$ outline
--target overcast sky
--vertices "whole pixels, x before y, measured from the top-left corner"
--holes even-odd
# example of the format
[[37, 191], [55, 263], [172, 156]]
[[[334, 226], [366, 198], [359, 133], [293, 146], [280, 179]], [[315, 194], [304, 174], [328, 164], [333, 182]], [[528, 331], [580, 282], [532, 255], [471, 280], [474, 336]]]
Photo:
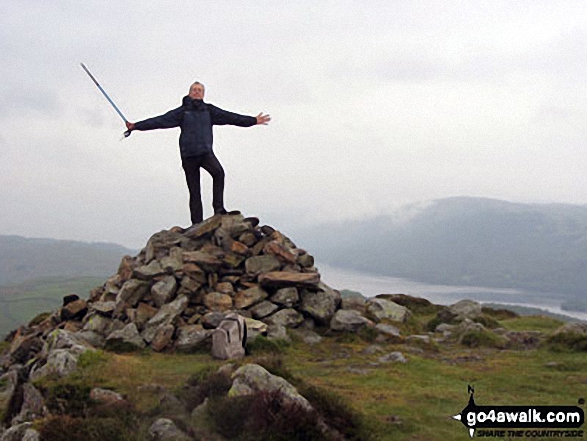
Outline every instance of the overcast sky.
[[[285, 232], [301, 224], [385, 213], [403, 204], [451, 196], [482, 196], [518, 202], [587, 203], [587, 75], [587, 6], [584, 1], [493, 0], [459, 1], [311, 1], [279, 2], [257, 1], [48, 1], [2, 0], [0, 8], [0, 234], [114, 242], [135, 248], [142, 247], [152, 233], [176, 225], [189, 226], [188, 194], [179, 156], [178, 129], [134, 133], [122, 142], [123, 123], [78, 64], [84, 61], [131, 122], [155, 116], [178, 106], [193, 80], [206, 84], [206, 100], [222, 108], [244, 114], [270, 113], [274, 120], [267, 126], [215, 128], [215, 151], [227, 174], [225, 196], [227, 209], [237, 209]], [[203, 173], [205, 215], [211, 215], [211, 178]]]

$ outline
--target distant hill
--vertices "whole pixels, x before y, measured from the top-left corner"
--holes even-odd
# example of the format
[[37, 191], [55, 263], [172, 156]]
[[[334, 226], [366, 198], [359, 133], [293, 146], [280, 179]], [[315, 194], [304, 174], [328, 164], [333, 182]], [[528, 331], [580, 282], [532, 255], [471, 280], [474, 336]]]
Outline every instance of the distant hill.
[[313, 251], [318, 261], [341, 267], [382, 275], [409, 278], [422, 282], [457, 285], [476, 285], [505, 288], [513, 288], [556, 293], [565, 298], [587, 301], [587, 206], [556, 204], [522, 204], [482, 198], [455, 197], [405, 207], [392, 214], [346, 222], [333, 222], [295, 232], [296, 237]]
[[118, 267], [122, 256], [126, 254], [136, 254], [136, 252], [119, 245], [107, 243], [88, 243], [84, 242], [0, 235], [0, 285], [16, 284], [28, 280], [49, 277], [72, 277], [87, 276], [104, 277], [113, 274]]
[[56, 309], [60, 306], [64, 295], [75, 293], [86, 299], [90, 289], [102, 283], [106, 278], [115, 273], [124, 254], [133, 254], [137, 252], [115, 244], [105, 243], [88, 243], [84, 242], [0, 235], [0, 337], [22, 324], [27, 322], [39, 313]]

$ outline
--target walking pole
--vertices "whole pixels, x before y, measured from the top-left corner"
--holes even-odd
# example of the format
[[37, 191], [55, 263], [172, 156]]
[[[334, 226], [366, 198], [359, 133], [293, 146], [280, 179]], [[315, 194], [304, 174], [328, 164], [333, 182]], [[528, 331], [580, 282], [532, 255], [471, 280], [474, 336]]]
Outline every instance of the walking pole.
[[[80, 63], [81, 66], [98, 88], [114, 109], [123, 120], [126, 124], [129, 121], [125, 117], [120, 110], [108, 95], [95, 78], [83, 63]], [[128, 130], [124, 132], [124, 138], [129, 137], [132, 131]]]

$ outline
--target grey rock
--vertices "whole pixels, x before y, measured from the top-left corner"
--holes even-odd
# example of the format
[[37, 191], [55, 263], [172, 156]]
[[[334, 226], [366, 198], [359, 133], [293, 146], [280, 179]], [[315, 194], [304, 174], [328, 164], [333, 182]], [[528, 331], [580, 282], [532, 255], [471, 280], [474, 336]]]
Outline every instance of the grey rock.
[[247, 329], [247, 342], [252, 342], [257, 336], [262, 335], [266, 335], [268, 332], [268, 324], [261, 321], [246, 317], [245, 318], [245, 322]]
[[0, 436], [0, 441], [22, 441], [24, 436], [27, 431], [32, 429], [32, 423], [26, 422], [11, 427], [3, 433], [1, 437]]
[[282, 325], [278, 325], [270, 324], [267, 329], [267, 338], [271, 340], [279, 340], [292, 341], [287, 332], [287, 328]]
[[90, 311], [94, 311], [100, 314], [104, 315], [108, 317], [111, 316], [114, 311], [116, 303], [115, 301], [100, 301], [98, 302], [90, 303]]
[[383, 334], [388, 337], [400, 337], [400, 330], [394, 326], [392, 325], [380, 323], [375, 326], [375, 330], [380, 333]]
[[98, 388], [93, 388], [90, 392], [90, 398], [95, 401], [105, 404], [110, 404], [120, 402], [125, 400], [122, 395], [118, 393], [108, 389]]
[[266, 300], [261, 302], [250, 308], [250, 311], [254, 319], [261, 319], [271, 314], [276, 311], [279, 307], [273, 303]]
[[281, 325], [287, 327], [297, 327], [304, 321], [304, 317], [297, 311], [291, 308], [287, 308], [279, 311], [270, 316], [264, 318], [265, 322], [270, 324]]
[[339, 309], [334, 315], [330, 323], [330, 328], [334, 331], [340, 331], [355, 332], [364, 327], [373, 326], [373, 323], [369, 320], [361, 315], [357, 310], [347, 310]]
[[169, 255], [161, 258], [160, 261], [161, 266], [166, 272], [171, 273], [175, 273], [180, 271], [183, 267], [183, 261], [182, 256], [183, 250], [179, 247], [172, 247], [169, 251]]
[[165, 269], [161, 265], [161, 263], [157, 260], [152, 260], [148, 265], [144, 265], [134, 269], [133, 272], [133, 276], [139, 279], [144, 280], [150, 280], [155, 277], [163, 275], [166, 273]]
[[154, 284], [151, 290], [152, 298], [158, 308], [169, 302], [173, 300], [174, 297], [177, 290], [177, 283], [175, 277], [171, 276], [167, 276], [162, 280]]
[[85, 317], [85, 324], [82, 331], [89, 331], [94, 332], [102, 336], [107, 336], [112, 332], [123, 328], [124, 324], [122, 321], [114, 319], [109, 318], [97, 313], [92, 313]]
[[407, 359], [405, 357], [401, 352], [396, 351], [391, 353], [390, 353], [381, 357], [377, 360], [381, 363], [391, 363], [389, 362], [398, 363], [407, 363]]
[[234, 305], [236, 309], [242, 309], [247, 308], [260, 302], [264, 300], [268, 297], [268, 293], [262, 288], [258, 286], [256, 286], [245, 290], [237, 292], [234, 296]]
[[449, 310], [456, 315], [457, 320], [461, 320], [465, 318], [473, 319], [478, 317], [482, 315], [482, 305], [477, 302], [470, 300], [462, 300], [450, 306], [449, 305]]
[[203, 299], [203, 303], [209, 310], [217, 312], [224, 312], [233, 309], [233, 299], [229, 295], [216, 292], [212, 292], [205, 295]]
[[150, 284], [149, 282], [135, 279], [130, 279], [125, 282], [119, 292], [116, 298], [116, 302], [117, 306], [122, 303], [126, 304], [130, 307], [133, 307], [149, 292]]
[[293, 287], [285, 287], [287, 288], [282, 288], [276, 291], [276, 293], [270, 298], [271, 302], [284, 306], [287, 308], [291, 308], [299, 302], [299, 294], [297, 288]]
[[190, 325], [179, 328], [175, 347], [178, 351], [187, 352], [192, 352], [202, 345], [203, 342], [210, 338], [212, 331], [205, 329], [200, 325]]
[[281, 268], [281, 264], [278, 259], [274, 255], [270, 254], [265, 254], [265, 255], [249, 257], [245, 262], [245, 269], [247, 273], [252, 276], [258, 275], [262, 273], [267, 273], [271, 271], [276, 271]]
[[328, 324], [334, 315], [338, 306], [340, 305], [340, 294], [339, 292], [328, 287], [328, 286], [320, 282], [319, 286], [322, 290], [317, 292], [313, 292], [306, 290], [302, 290], [301, 299], [300, 310], [305, 312], [311, 316], [317, 323], [324, 325]]
[[47, 412], [42, 394], [29, 382], [25, 382], [22, 386], [22, 406], [19, 414], [12, 419], [12, 425], [16, 425], [25, 422], [34, 420], [43, 417]]
[[215, 329], [220, 323], [224, 319], [225, 313], [214, 311], [207, 313], [202, 317], [201, 316], [200, 322], [205, 329]]
[[189, 440], [190, 438], [178, 428], [172, 420], [165, 418], [160, 418], [154, 422], [149, 429], [149, 434], [152, 441], [178, 441]]
[[411, 315], [410, 311], [405, 307], [384, 299], [378, 298], [371, 298], [366, 303], [367, 316], [378, 322], [384, 319], [400, 322], [405, 322]]
[[56, 349], [49, 353], [45, 364], [41, 367], [33, 366], [30, 373], [30, 380], [35, 381], [49, 375], [53, 375], [59, 377], [67, 376], [76, 370], [79, 354], [73, 353], [68, 349]]
[[106, 347], [113, 347], [117, 346], [128, 347], [129, 350], [138, 349], [142, 349], [146, 347], [145, 342], [139, 333], [135, 323], [129, 323], [123, 329], [112, 332], [106, 339]]
[[186, 296], [181, 296], [176, 299], [170, 303], [163, 305], [159, 310], [156, 315], [151, 318], [147, 323], [146, 327], [156, 327], [163, 324], [171, 324], [177, 317], [181, 315], [186, 308], [188, 304], [189, 300]]
[[359, 312], [364, 316], [366, 309], [366, 305], [365, 307], [366, 302], [364, 298], [356, 297], [346, 297], [341, 299], [341, 309], [354, 310]]
[[270, 374], [267, 370], [260, 366], [255, 364], [246, 364], [235, 371], [232, 377], [234, 381], [231, 388], [228, 393], [229, 397], [249, 395], [260, 391], [273, 392], [278, 392], [283, 400], [297, 403], [304, 408], [308, 410], [312, 409], [310, 403], [298, 392], [296, 388], [284, 379], [280, 377]]

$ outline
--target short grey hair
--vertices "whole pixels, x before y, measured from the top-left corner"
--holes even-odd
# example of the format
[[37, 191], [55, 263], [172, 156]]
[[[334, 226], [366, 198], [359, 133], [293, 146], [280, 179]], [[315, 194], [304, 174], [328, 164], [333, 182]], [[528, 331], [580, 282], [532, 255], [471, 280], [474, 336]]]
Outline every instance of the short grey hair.
[[198, 81], [196, 81], [190, 85], [190, 91], [192, 86], [197, 84], [201, 85], [204, 89], [205, 91], [205, 87], [204, 84]]

